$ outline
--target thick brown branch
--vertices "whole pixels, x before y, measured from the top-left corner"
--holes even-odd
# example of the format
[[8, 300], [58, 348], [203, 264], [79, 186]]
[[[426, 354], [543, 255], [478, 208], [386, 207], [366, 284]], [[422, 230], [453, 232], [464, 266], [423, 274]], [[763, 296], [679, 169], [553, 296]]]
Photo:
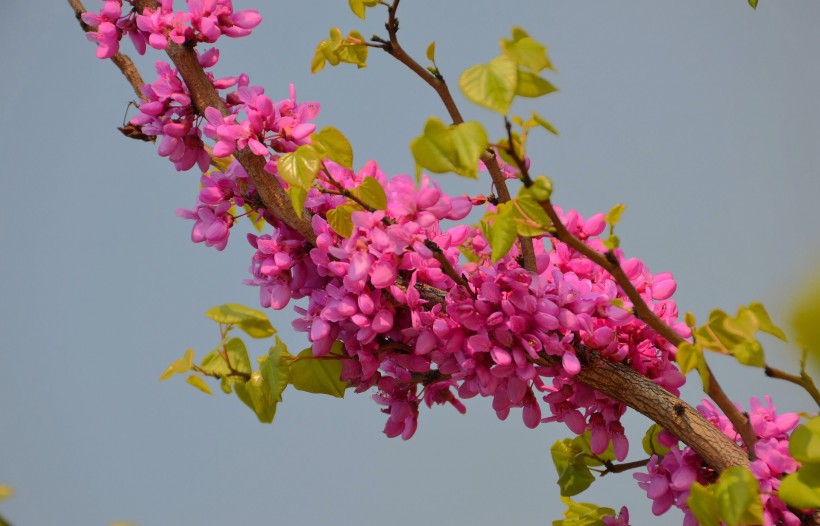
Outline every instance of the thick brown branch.
[[[540, 203], [551, 220], [555, 230], [555, 237], [586, 257], [610, 273], [623, 290], [632, 303], [635, 315], [646, 323], [666, 340], [676, 346], [686, 341], [668, 325], [660, 319], [643, 299], [638, 291], [621, 267], [620, 263], [612, 251], [601, 253], [588, 245], [568, 231], [561, 221], [550, 200]], [[757, 440], [747, 416], [740, 412], [727, 396], [707, 365], [707, 370], [709, 375], [707, 393], [724, 413], [741, 436], [750, 455], [754, 455], [754, 445]]]
[[[141, 87], [145, 84], [138, 70], [131, 59], [127, 55], [118, 52], [115, 56], [111, 57], [111, 61], [118, 67], [127, 80], [138, 97], [145, 100], [145, 96], [142, 94]], [[82, 14], [87, 12], [81, 0], [68, 0], [69, 5], [71, 6], [82, 29], [86, 32], [93, 32], [97, 30], [96, 26], [91, 26], [85, 23], [81, 18]]]

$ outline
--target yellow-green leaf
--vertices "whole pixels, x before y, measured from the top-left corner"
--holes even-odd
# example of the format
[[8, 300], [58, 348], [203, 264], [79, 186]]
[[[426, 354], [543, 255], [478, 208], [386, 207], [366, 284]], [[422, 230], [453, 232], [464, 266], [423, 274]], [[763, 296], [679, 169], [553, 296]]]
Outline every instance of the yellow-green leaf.
[[789, 441], [789, 450], [794, 459], [803, 464], [815, 464], [820, 465], [820, 416], [811, 419], [796, 429], [792, 434]]
[[353, 162], [353, 151], [349, 142], [342, 132], [334, 127], [329, 126], [311, 135], [311, 144], [317, 151], [319, 155], [348, 168], [352, 170]]
[[387, 206], [387, 197], [384, 189], [381, 184], [373, 177], [367, 176], [359, 186], [351, 190], [351, 193], [369, 206], [376, 210], [386, 210]]
[[700, 526], [719, 526], [720, 524], [718, 505], [717, 501], [711, 489], [704, 486], [696, 482], [691, 485], [689, 497], [687, 499], [687, 504], [697, 519]]
[[557, 91], [557, 88], [549, 82], [538, 75], [524, 70], [519, 69], [517, 77], [517, 82], [515, 90], [515, 94], [521, 96], [531, 98], [539, 97]]
[[219, 323], [226, 325], [236, 325], [250, 336], [254, 338], [264, 338], [269, 337], [275, 334], [276, 330], [271, 324], [267, 316], [261, 311], [239, 304], [231, 303], [213, 307], [205, 313], [207, 317]]
[[427, 122], [422, 135], [416, 138], [411, 144], [411, 150], [418, 166], [435, 173], [442, 173], [451, 172], [475, 179], [478, 177], [478, 162], [487, 145], [487, 137], [482, 125], [478, 122], [474, 121], [465, 122], [458, 125], [447, 126], [436, 117], [430, 117]]
[[359, 209], [353, 205], [347, 204], [335, 208], [328, 211], [327, 216], [328, 223], [336, 233], [345, 238], [349, 238], [352, 233], [354, 225], [353, 225], [351, 217], [352, 213]]
[[602, 518], [615, 515], [615, 510], [607, 507], [600, 507], [594, 504], [585, 502], [574, 502], [568, 497], [561, 496], [561, 500], [567, 506], [567, 510], [563, 511], [564, 519], [551, 521], [553, 526], [603, 526]]
[[608, 224], [612, 226], [616, 225], [620, 220], [623, 213], [626, 208], [626, 204], [619, 203], [612, 207], [606, 215], [605, 219]]
[[286, 191], [291, 201], [291, 203], [295, 211], [299, 215], [301, 215], [304, 209], [304, 203], [305, 203], [308, 191], [299, 187], [293, 186], [286, 190]]
[[470, 101], [502, 114], [507, 113], [514, 97], [517, 85], [518, 65], [506, 55], [502, 55], [485, 64], [476, 65], [466, 70], [459, 79], [459, 85], [463, 93]]
[[722, 473], [714, 490], [715, 497], [721, 519], [729, 526], [754, 525], [763, 524], [763, 511], [758, 482], [747, 466], [734, 466], [729, 468]]
[[544, 128], [551, 133], [557, 136], [560, 135], [558, 131], [552, 124], [542, 117], [535, 112], [532, 112], [532, 117], [535, 122]]
[[797, 472], [788, 475], [782, 480], [777, 496], [787, 504], [795, 508], [804, 509], [811, 509], [820, 508], [820, 465], [814, 464], [810, 464], [801, 467]]
[[683, 375], [698, 367], [698, 365], [703, 359], [702, 349], [698, 345], [687, 342], [682, 342], [678, 348], [676, 359]]
[[748, 0], [748, 4], [754, 9], [756, 10], [758, 4], [758, 0]]
[[373, 7], [378, 5], [378, 0], [349, 0], [349, 5], [353, 13], [357, 16], [362, 19], [366, 19], [366, 7]]
[[309, 190], [321, 166], [321, 159], [316, 149], [310, 145], [303, 145], [298, 147], [296, 151], [282, 155], [277, 161], [277, 166], [278, 172], [282, 179], [290, 185]]
[[522, 187], [517, 198], [509, 202], [509, 206], [513, 207], [513, 216], [515, 220], [517, 235], [532, 237], [547, 234], [552, 225], [551, 222], [543, 207], [533, 196], [529, 189]]
[[304, 349], [296, 358], [291, 361], [290, 369], [293, 386], [298, 390], [318, 394], [326, 394], [343, 399], [345, 390], [348, 386], [347, 382], [340, 379], [342, 371], [342, 364], [340, 359], [332, 358], [342, 356], [340, 342], [335, 342], [329, 354], [323, 357], [314, 357], [311, 348]]
[[159, 381], [163, 381], [169, 378], [175, 374], [182, 374], [192, 369], [194, 356], [194, 351], [191, 349], [187, 349], [183, 357], [171, 363], [162, 374]]
[[277, 402], [269, 386], [263, 377], [260, 371], [252, 373], [251, 379], [246, 382], [235, 382], [233, 387], [235, 392], [240, 399], [255, 412], [259, 421], [263, 423], [272, 423], [275, 416], [277, 406]]
[[431, 62], [435, 62], [435, 49], [436, 45], [435, 40], [428, 45], [428, 46], [426, 50], [426, 56]]
[[269, 388], [274, 399], [278, 402], [282, 402], [282, 394], [285, 389], [291, 382], [290, 363], [289, 361], [292, 356], [288, 351], [284, 343], [276, 336], [276, 345], [270, 348], [268, 355], [260, 358], [260, 371]]
[[512, 247], [517, 237], [517, 229], [514, 208], [508, 203], [499, 205], [498, 210], [490, 229], [491, 258], [493, 262], [496, 262], [506, 255]]
[[552, 65], [547, 55], [547, 50], [545, 46], [533, 39], [520, 27], [513, 28], [513, 36], [512, 40], [502, 39], [500, 46], [505, 55], [519, 65], [526, 67], [535, 72], [539, 72], [546, 68], [553, 69]]
[[814, 357], [820, 356], [820, 310], [820, 275], [816, 275], [813, 279], [809, 279], [807, 284], [795, 302], [791, 314], [791, 324], [794, 328], [795, 338], [801, 345], [805, 346]]
[[212, 395], [212, 391], [209, 385], [200, 377], [196, 375], [192, 374], [186, 378], [186, 382], [190, 384], [201, 391], [207, 394]]
[[656, 455], [663, 456], [670, 451], [669, 447], [662, 445], [659, 441], [658, 435], [663, 429], [659, 424], [652, 424], [648, 429], [643, 438], [642, 443], [644, 450], [648, 455]]
[[239, 338], [231, 338], [225, 345], [225, 350], [232, 369], [241, 373], [248, 374], [252, 372], [251, 364], [247, 350], [243, 341]]

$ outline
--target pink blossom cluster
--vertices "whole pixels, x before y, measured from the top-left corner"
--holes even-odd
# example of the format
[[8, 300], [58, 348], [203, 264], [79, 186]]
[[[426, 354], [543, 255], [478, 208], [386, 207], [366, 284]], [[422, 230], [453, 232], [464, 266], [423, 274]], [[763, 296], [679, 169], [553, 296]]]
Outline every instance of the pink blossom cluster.
[[173, 11], [173, 0], [160, 0], [156, 8], [145, 8], [140, 14], [133, 0], [125, 0], [133, 6], [129, 14], [123, 15], [123, 0], [103, 0], [103, 7], [99, 13], [84, 13], [81, 18], [86, 24], [98, 27], [96, 31], [87, 33], [88, 39], [98, 43], [97, 56], [102, 59], [110, 58], [119, 51], [119, 43], [124, 34], [128, 35], [139, 54], [144, 54], [147, 45], [159, 50], [165, 49], [170, 41], [177, 44], [202, 42], [213, 43], [223, 35], [230, 37], [245, 37], [261, 22], [261, 15], [255, 10], [250, 9], [246, 10], [234, 11], [231, 0], [187, 0], [188, 11]]
[[[750, 470], [759, 482], [766, 526], [781, 524], [788, 526], [798, 526], [802, 521], [776, 496], [782, 477], [797, 470], [799, 466], [788, 451], [789, 434], [798, 425], [799, 417], [796, 413], [785, 413], [778, 415], [770, 398], [766, 395], [764, 403], [754, 397], [750, 402], [749, 418], [757, 440], [754, 447], [755, 458], [750, 465]], [[655, 515], [662, 515], [674, 505], [685, 513], [684, 526], [696, 526], [698, 522], [686, 504], [692, 484], [697, 482], [705, 486], [717, 481], [717, 474], [689, 447], [680, 448], [676, 438], [664, 431], [660, 436], [662, 443], [673, 449], [661, 458], [654, 454], [647, 468], [647, 472], [633, 475], [639, 485], [653, 502], [652, 510]], [[727, 436], [742, 446], [742, 440], [730, 422], [711, 401], [704, 400], [698, 409], [704, 417], [717, 427]]]
[[[419, 404], [450, 403], [462, 412], [462, 400], [479, 395], [491, 398], [499, 418], [506, 418], [512, 408], [521, 408], [525, 426], [534, 427], [543, 421], [563, 421], [576, 433], [591, 430], [593, 451], [602, 453], [613, 441], [618, 459], [626, 456], [628, 445], [619, 419], [626, 408], [575, 380], [583, 361], [598, 356], [627, 364], [674, 393], [684, 380], [673, 363], [674, 348], [628, 312], [632, 305], [609, 275], [563, 243], [553, 240], [549, 251], [541, 240], [537, 242], [537, 272], [531, 274], [520, 266], [516, 249], [496, 263], [490, 261], [490, 245], [478, 229], [463, 225], [446, 228], [442, 221], [462, 219], [473, 207], [468, 196], [450, 197], [424, 175], [419, 188], [406, 175], [388, 179], [371, 161], [358, 174], [328, 161], [328, 172], [309, 193], [306, 204], [317, 238], [316, 248], [309, 247], [295, 232], [277, 223], [274, 234], [250, 238], [255, 249], [249, 283], [260, 287], [261, 305], [281, 309], [292, 299], [308, 297], [308, 306], [295, 308], [304, 316], [293, 325], [308, 334], [316, 355], [326, 354], [334, 341], [341, 340], [350, 359], [344, 362], [344, 377], [361, 391], [376, 387], [376, 400], [389, 416], [385, 433], [407, 439], [416, 431]], [[345, 239], [328, 225], [327, 213], [347, 200], [321, 190], [353, 189], [367, 177], [373, 177], [385, 187], [388, 211], [353, 212], [353, 233]], [[621, 251], [615, 251], [627, 273], [658, 315], [686, 337], [689, 329], [677, 320], [677, 308], [670, 299], [676, 285], [668, 273], [652, 275], [639, 260], [625, 260]], [[606, 226], [600, 213], [587, 220], [572, 210], [562, 217], [569, 230], [596, 248], [604, 250], [598, 236]], [[472, 262], [462, 262], [461, 250], [472, 253]], [[541, 400], [547, 403], [551, 415], [543, 417]]]

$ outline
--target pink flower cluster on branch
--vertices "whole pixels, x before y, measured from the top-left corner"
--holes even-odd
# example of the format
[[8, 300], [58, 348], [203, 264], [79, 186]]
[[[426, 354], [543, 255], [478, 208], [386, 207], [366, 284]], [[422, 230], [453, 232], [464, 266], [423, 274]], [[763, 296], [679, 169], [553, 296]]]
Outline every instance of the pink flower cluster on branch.
[[[770, 398], [766, 395], [764, 403], [754, 397], [750, 403], [749, 419], [757, 439], [754, 448], [755, 458], [750, 465], [750, 469], [760, 485], [765, 525], [770, 526], [781, 524], [788, 526], [798, 526], [803, 522], [776, 496], [782, 477], [796, 471], [799, 466], [788, 451], [789, 434], [798, 425], [799, 417], [796, 413], [785, 413], [778, 415]], [[710, 467], [689, 447], [680, 447], [677, 438], [663, 430], [659, 437], [662, 444], [673, 449], [662, 457], [653, 455], [645, 473], [634, 474], [635, 479], [653, 502], [652, 510], [655, 515], [665, 514], [673, 505], [685, 513], [684, 526], [695, 526], [699, 523], [686, 504], [692, 484], [696, 482], [705, 485], [714, 483], [719, 475]], [[697, 409], [730, 439], [742, 445], [739, 435], [730, 422], [711, 401], [705, 400]]]

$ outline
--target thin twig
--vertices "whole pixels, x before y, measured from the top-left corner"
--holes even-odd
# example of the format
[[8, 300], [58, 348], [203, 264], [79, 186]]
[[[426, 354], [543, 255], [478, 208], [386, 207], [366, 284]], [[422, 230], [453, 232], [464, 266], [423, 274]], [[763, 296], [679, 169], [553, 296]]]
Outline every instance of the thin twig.
[[766, 376], [783, 380], [793, 383], [803, 388], [808, 392], [815, 402], [820, 408], [820, 393], [814, 383], [812, 378], [804, 371], [800, 376], [797, 376], [775, 368], [766, 365], [764, 369]]
[[[435, 90], [446, 109], [454, 125], [464, 123], [463, 118], [444, 78], [439, 71], [434, 74], [422, 66], [403, 49], [398, 40], [399, 21], [396, 15], [400, 0], [395, 0], [392, 4], [388, 5], [388, 20], [385, 26], [388, 32], [389, 40], [373, 37], [373, 41], [379, 43], [379, 47], [410, 69]], [[504, 203], [512, 199], [504, 177], [495, 154], [492, 150], [486, 150], [481, 157], [490, 174], [500, 202]], [[519, 236], [518, 240], [524, 263], [524, 268], [532, 272], [536, 272], [535, 254], [532, 243], [532, 239], [524, 236]]]
[[[147, 100], [145, 96], [142, 92], [142, 87], [145, 83], [132, 60], [125, 54], [119, 52], [110, 59], [118, 67], [129, 83], [137, 96], [143, 100]], [[71, 6], [82, 29], [86, 32], [93, 32], [97, 31], [97, 27], [86, 24], [81, 18], [82, 14], [88, 12], [80, 0], [68, 0], [69, 5]]]

